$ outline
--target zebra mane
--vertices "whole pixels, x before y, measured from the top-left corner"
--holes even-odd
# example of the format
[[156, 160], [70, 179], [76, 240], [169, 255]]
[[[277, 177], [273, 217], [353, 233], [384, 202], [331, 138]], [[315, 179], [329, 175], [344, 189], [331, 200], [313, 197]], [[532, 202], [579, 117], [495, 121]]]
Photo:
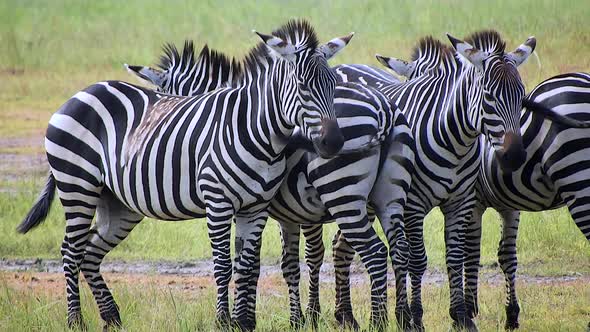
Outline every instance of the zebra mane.
[[493, 54], [504, 55], [506, 43], [502, 39], [500, 35], [497, 31], [493, 30], [482, 30], [474, 33], [465, 38], [465, 41], [475, 47], [482, 51], [487, 52]]
[[185, 40], [182, 52], [181, 54], [174, 44], [166, 43], [163, 48], [164, 55], [160, 56], [160, 62], [156, 65], [163, 70], [170, 70], [174, 67], [179, 66], [183, 68], [198, 68], [199, 63], [203, 64], [207, 63], [212, 68], [219, 68], [222, 75], [229, 75], [229, 73], [233, 73], [234, 77], [242, 73], [241, 65], [235, 58], [231, 58], [220, 52], [211, 49], [205, 44], [198, 56], [195, 56], [195, 49], [193, 41]]
[[418, 43], [414, 48], [412, 52], [411, 61], [414, 61], [424, 59], [433, 59], [434, 61], [430, 60], [429, 63], [434, 65], [445, 59], [453, 57], [453, 50], [445, 44], [435, 38], [431, 36], [425, 36], [420, 39]]
[[[299, 49], [310, 49], [314, 50], [318, 47], [319, 43], [317, 36], [314, 29], [308, 21], [301, 19], [293, 19], [271, 33], [273, 35], [291, 43]], [[261, 42], [249, 51], [245, 57], [242, 64], [244, 72], [248, 72], [254, 74], [261, 65], [270, 63], [275, 61], [268, 48], [265, 44]]]

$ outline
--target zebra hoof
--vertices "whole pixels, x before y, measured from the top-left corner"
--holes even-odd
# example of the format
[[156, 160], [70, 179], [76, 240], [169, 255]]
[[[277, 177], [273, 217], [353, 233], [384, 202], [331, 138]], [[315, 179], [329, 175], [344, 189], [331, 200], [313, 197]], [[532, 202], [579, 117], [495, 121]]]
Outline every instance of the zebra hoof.
[[509, 331], [514, 330], [519, 328], [519, 323], [518, 321], [520, 310], [519, 306], [516, 302], [515, 304], [511, 304], [507, 306], [506, 307], [506, 319], [505, 330]]
[[459, 321], [457, 320], [453, 321], [452, 330], [455, 331], [479, 332], [478, 331], [478, 329], [476, 325], [471, 319], [467, 318]]
[[88, 331], [88, 328], [83, 319], [81, 313], [70, 315], [68, 317], [67, 324], [69, 329], [83, 331]]
[[404, 331], [412, 331], [413, 329], [412, 320], [412, 316], [408, 305], [407, 305], [401, 309], [396, 309], [395, 313], [398, 327], [399, 330]]
[[411, 331], [420, 332], [424, 332], [425, 330], [425, 328], [421, 319], [419, 320], [415, 320], [412, 322], [412, 326]]
[[387, 315], [382, 314], [375, 316], [371, 315], [371, 331], [376, 331], [381, 332], [386, 330], [388, 323]]
[[336, 312], [335, 313], [335, 317], [336, 321], [340, 328], [345, 329], [347, 328], [356, 331], [360, 330], [360, 326], [354, 317], [352, 313], [352, 311], [338, 311]]
[[295, 329], [298, 330], [302, 328], [305, 324], [305, 317], [304, 317], [302, 312], [300, 310], [297, 314], [293, 315], [290, 316], [290, 323], [291, 329]]
[[101, 317], [105, 323], [103, 327], [103, 332], [105, 332], [114, 329], [120, 328], [122, 325], [122, 323], [118, 309], [116, 307], [112, 307], [111, 309], [102, 313], [101, 312]]
[[237, 331], [246, 332], [254, 331], [256, 327], [256, 324], [255, 319], [243, 318], [239, 317], [232, 321], [232, 325]]
[[306, 314], [307, 320], [312, 328], [315, 329], [318, 327], [319, 316], [320, 314], [320, 309], [319, 305], [315, 306], [309, 307], [306, 310]]
[[224, 312], [222, 313], [217, 313], [216, 318], [216, 325], [219, 330], [229, 330], [231, 326], [231, 320], [229, 312]]
[[423, 319], [423, 309], [421, 305], [415, 305], [412, 302], [411, 309], [413, 325], [413, 330], [416, 331], [421, 332], [425, 331], [423, 322], [422, 317]]
[[479, 313], [479, 309], [478, 307], [477, 300], [475, 299], [467, 299], [466, 302], [466, 316], [472, 319], [477, 317]]

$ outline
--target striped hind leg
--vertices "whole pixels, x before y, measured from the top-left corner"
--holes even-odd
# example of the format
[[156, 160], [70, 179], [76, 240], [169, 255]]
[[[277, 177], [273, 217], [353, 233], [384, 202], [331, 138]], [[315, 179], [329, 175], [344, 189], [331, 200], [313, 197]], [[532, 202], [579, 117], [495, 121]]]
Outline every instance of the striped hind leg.
[[405, 228], [402, 220], [403, 212], [403, 204], [390, 204], [388, 208], [378, 210], [377, 214], [384, 233], [388, 241], [389, 247], [389, 256], [392, 262], [395, 277], [396, 295], [396, 304], [395, 309], [396, 319], [398, 324], [402, 330], [410, 330], [412, 318], [407, 295], [407, 273], [409, 254], [409, 244], [406, 238]]
[[100, 271], [100, 266], [105, 256], [121, 242], [144, 217], [141, 215], [131, 211], [117, 199], [112, 194], [109, 190], [105, 189], [102, 193], [97, 207], [96, 220], [94, 225], [91, 229], [90, 234], [85, 250], [84, 258], [81, 265], [81, 270], [85, 278], [91, 289], [99, 309], [100, 315], [105, 323], [105, 329], [112, 326], [121, 326], [121, 319], [118, 307]]
[[290, 323], [291, 327], [301, 327], [304, 323], [303, 313], [301, 307], [300, 289], [299, 285], [300, 281], [299, 252], [300, 226], [294, 223], [284, 222], [279, 221], [281, 235], [282, 245], [281, 270], [289, 291], [290, 315]]
[[[562, 198], [564, 202], [566, 202], [569, 211], [576, 225], [585, 237], [590, 244], [590, 188], [586, 188], [577, 191], [572, 195], [566, 195], [562, 194]], [[589, 321], [587, 331], [590, 332], [590, 323]]]
[[90, 233], [90, 228], [100, 197], [101, 187], [97, 186], [93, 187], [88, 183], [82, 184], [84, 187], [71, 183], [62, 182], [59, 175], [63, 174], [54, 170], [52, 174], [56, 175], [58, 194], [64, 209], [66, 221], [65, 235], [62, 243], [61, 250], [66, 286], [68, 312], [67, 320], [69, 328], [79, 327], [85, 330], [85, 324], [82, 317], [79, 290], [79, 275], [81, 263], [84, 257], [84, 253]]
[[465, 303], [467, 316], [474, 319], [478, 314], [479, 310], [478, 303], [478, 278], [480, 259], [481, 227], [482, 218], [485, 208], [478, 203], [476, 203], [471, 219], [466, 226], [465, 251], [464, 273], [465, 275]]
[[355, 253], [358, 253], [369, 275], [371, 283], [371, 301], [372, 305], [371, 326], [378, 330], [384, 329], [387, 323], [387, 248], [377, 235], [368, 220], [365, 205], [358, 207], [362, 218], [360, 222], [344, 223], [341, 217], [336, 219], [341, 232], [336, 234], [333, 242], [334, 248], [334, 264], [336, 271], [336, 308], [335, 313], [337, 321], [342, 325], [358, 328], [358, 324], [354, 319], [350, 297], [350, 265]]
[[265, 208], [252, 215], [240, 215], [236, 216], [236, 234], [235, 245], [236, 255], [234, 271], [235, 277], [235, 291], [234, 306], [232, 314], [232, 319], [237, 328], [244, 331], [251, 331], [255, 329], [256, 325], [256, 317], [255, 312], [256, 308], [257, 284], [260, 272], [260, 254], [262, 235], [268, 216], [268, 210]]
[[214, 276], [217, 290], [216, 303], [216, 322], [220, 328], [228, 328], [231, 320], [229, 309], [229, 286], [232, 276], [231, 245], [231, 222], [233, 215], [233, 208], [230, 202], [217, 202], [216, 207], [207, 203], [206, 213], [208, 236], [210, 241], [212, 252], [214, 267]]
[[410, 308], [412, 315], [412, 323], [414, 328], [418, 330], [424, 330], [423, 321], [423, 309], [421, 297], [421, 281], [426, 270], [427, 262], [426, 249], [425, 251], [423, 236], [423, 221], [425, 214], [422, 209], [415, 208], [410, 204], [405, 206], [404, 217], [406, 235], [409, 245], [409, 250], [408, 271], [410, 275], [411, 285], [411, 299]]
[[312, 327], [317, 327], [319, 316], [321, 311], [319, 289], [321, 267], [323, 263], [325, 250], [323, 240], [323, 225], [305, 225], [301, 227], [305, 238], [305, 258], [309, 271], [309, 298], [306, 311], [306, 315]]
[[355, 254], [354, 250], [345, 239], [340, 230], [338, 230], [334, 236], [332, 243], [333, 258], [335, 273], [336, 300], [335, 307], [335, 316], [336, 320], [341, 327], [348, 327], [354, 330], [358, 330], [360, 327], [353, 314], [350, 291], [350, 267]]
[[464, 199], [452, 201], [440, 207], [445, 217], [445, 239], [447, 272], [449, 281], [450, 301], [449, 313], [454, 322], [454, 327], [460, 329], [465, 329], [476, 332], [477, 328], [471, 318], [467, 316], [466, 310], [463, 277], [464, 279], [465, 245], [465, 236], [467, 221], [471, 219], [475, 203], [474, 195], [470, 195]]
[[520, 309], [516, 292], [517, 255], [517, 239], [520, 216], [520, 212], [516, 210], [501, 210], [500, 213], [503, 223], [502, 228], [502, 232], [498, 250], [498, 261], [505, 277], [506, 289], [506, 303], [505, 301], [506, 318], [505, 329], [509, 331], [520, 327], [518, 321]]

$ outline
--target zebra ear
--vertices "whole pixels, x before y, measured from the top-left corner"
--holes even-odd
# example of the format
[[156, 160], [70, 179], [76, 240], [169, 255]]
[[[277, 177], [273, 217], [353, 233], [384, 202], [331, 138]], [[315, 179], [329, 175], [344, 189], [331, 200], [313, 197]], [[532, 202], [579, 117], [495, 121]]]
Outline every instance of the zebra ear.
[[458, 53], [479, 69], [483, 69], [483, 61], [488, 57], [487, 53], [480, 50], [466, 42], [465, 42], [454, 37], [447, 33], [447, 36], [455, 49]]
[[145, 66], [137, 66], [125, 64], [124, 65], [127, 71], [139, 77], [142, 81], [146, 81], [147, 83], [152, 84], [158, 87], [163, 87], [165, 81], [166, 75], [163, 71], [149, 67]]
[[354, 35], [354, 32], [351, 32], [349, 35], [342, 37], [335, 38], [324, 44], [319, 46], [318, 49], [325, 57], [327, 61], [331, 58], [346, 46]]
[[522, 44], [514, 51], [507, 54], [508, 57], [514, 61], [517, 67], [526, 61], [528, 57], [532, 54], [536, 46], [536, 37], [531, 36]]
[[290, 61], [294, 61], [294, 53], [298, 50], [295, 46], [288, 42], [278, 37], [270, 35], [266, 35], [253, 30], [253, 32], [257, 34], [269, 48], [276, 52], [277, 54]]
[[376, 57], [379, 62], [386, 67], [389, 68], [399, 75], [408, 78], [410, 78], [413, 73], [415, 69], [415, 62], [407, 62], [407, 61], [391, 57], [387, 57], [376, 54]]

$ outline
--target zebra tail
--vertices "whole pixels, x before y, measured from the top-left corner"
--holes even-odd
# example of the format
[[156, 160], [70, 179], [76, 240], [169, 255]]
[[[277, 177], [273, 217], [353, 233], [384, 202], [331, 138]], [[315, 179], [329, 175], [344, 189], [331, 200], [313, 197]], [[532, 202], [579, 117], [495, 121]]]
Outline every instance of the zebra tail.
[[45, 220], [50, 210], [55, 194], [55, 187], [56, 189], [55, 179], [52, 173], [50, 172], [46, 182], [44, 190], [42, 191], [37, 200], [22, 222], [18, 225], [16, 229], [18, 232], [23, 234], [38, 226], [40, 224]]
[[556, 112], [552, 109], [534, 101], [527, 98], [524, 98], [521, 105], [531, 111], [539, 113], [548, 118], [560, 124], [573, 128], [590, 128], [590, 122], [577, 120], [571, 117], [560, 114]]

